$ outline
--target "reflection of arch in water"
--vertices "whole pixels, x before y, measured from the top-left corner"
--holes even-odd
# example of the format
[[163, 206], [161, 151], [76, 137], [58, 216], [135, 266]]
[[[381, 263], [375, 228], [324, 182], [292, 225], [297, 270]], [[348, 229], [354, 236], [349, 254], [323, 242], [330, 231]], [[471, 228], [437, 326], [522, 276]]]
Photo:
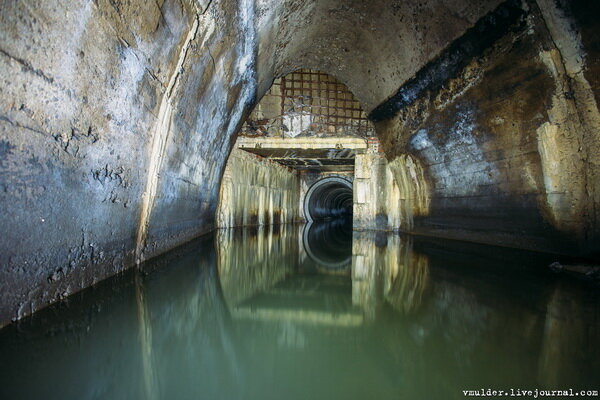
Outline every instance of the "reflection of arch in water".
[[353, 203], [353, 187], [351, 182], [343, 178], [331, 176], [322, 179], [313, 184], [306, 193], [304, 200], [304, 217], [310, 222], [317, 220], [322, 220], [341, 217], [347, 217], [352, 215]]
[[412, 240], [408, 239], [404, 240], [398, 238], [401, 243], [399, 247], [399, 251], [393, 252], [399, 259], [391, 259], [387, 264], [386, 279], [384, 293], [386, 301], [396, 310], [404, 314], [409, 313], [415, 310], [421, 305], [429, 280], [429, 269], [428, 258], [424, 255], [416, 253], [412, 249]]
[[316, 264], [330, 270], [337, 270], [346, 268], [352, 263], [352, 239], [351, 220], [346, 218], [341, 218], [333, 221], [320, 223], [316, 222], [311, 222], [305, 225], [303, 231], [303, 247], [308, 255]]
[[227, 304], [230, 309], [248, 299], [274, 286], [283, 279], [292, 269], [298, 253], [298, 241], [286, 225], [276, 226], [271, 225], [241, 229], [237, 228], [219, 229], [216, 234], [216, 240], [218, 261], [217, 266], [223, 295]]

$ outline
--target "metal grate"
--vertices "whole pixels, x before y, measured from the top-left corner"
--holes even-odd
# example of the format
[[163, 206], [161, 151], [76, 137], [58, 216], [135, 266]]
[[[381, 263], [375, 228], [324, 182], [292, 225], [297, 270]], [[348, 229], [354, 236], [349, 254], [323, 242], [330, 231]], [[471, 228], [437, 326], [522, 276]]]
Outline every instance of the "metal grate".
[[[281, 78], [280, 82], [281, 110], [282, 115], [293, 111], [313, 114], [313, 124], [326, 125], [338, 127], [350, 125], [357, 128], [363, 128], [366, 132], [370, 127], [365, 113], [359, 103], [345, 85], [341, 83], [331, 76], [322, 72], [306, 69], [301, 69]], [[299, 105], [301, 109], [297, 110]]]
[[368, 137], [374, 135], [374, 128], [360, 104], [346, 86], [331, 76], [322, 72], [306, 69], [300, 69], [282, 78], [276, 79], [268, 93], [264, 97], [247, 120], [241, 133], [250, 136], [265, 135], [269, 136], [273, 135], [294, 136], [298, 135], [317, 136], [339, 135]]

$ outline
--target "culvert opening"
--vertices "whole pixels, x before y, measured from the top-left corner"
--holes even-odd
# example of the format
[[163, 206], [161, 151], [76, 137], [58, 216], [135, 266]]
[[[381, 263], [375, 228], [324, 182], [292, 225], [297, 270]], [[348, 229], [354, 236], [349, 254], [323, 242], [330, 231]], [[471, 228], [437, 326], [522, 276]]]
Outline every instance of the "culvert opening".
[[345, 179], [336, 177], [329, 177], [320, 180], [311, 186], [306, 195], [304, 201], [304, 213], [306, 218], [309, 222], [316, 221], [325, 221], [340, 218], [351, 219], [353, 210], [353, 194], [352, 183]]

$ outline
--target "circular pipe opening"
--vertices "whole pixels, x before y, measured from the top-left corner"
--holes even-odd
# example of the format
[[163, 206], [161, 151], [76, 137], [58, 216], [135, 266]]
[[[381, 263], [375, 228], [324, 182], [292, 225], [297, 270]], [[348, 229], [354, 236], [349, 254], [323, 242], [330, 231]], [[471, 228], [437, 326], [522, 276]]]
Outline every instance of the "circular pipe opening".
[[305, 218], [309, 221], [315, 221], [352, 216], [353, 204], [353, 194], [352, 183], [345, 179], [337, 177], [329, 177], [320, 180], [313, 184], [307, 192], [304, 201], [304, 210]]

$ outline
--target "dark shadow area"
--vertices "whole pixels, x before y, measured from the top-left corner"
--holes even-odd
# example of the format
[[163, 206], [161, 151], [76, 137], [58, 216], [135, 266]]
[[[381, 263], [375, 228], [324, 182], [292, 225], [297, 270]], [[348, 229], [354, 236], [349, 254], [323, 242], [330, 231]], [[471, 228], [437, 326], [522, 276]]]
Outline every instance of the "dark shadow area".
[[312, 222], [305, 225], [303, 231], [303, 243], [304, 249], [311, 259], [318, 265], [327, 269], [339, 269], [344, 268], [351, 264], [352, 254], [352, 219], [349, 217], [342, 217], [324, 222]]

